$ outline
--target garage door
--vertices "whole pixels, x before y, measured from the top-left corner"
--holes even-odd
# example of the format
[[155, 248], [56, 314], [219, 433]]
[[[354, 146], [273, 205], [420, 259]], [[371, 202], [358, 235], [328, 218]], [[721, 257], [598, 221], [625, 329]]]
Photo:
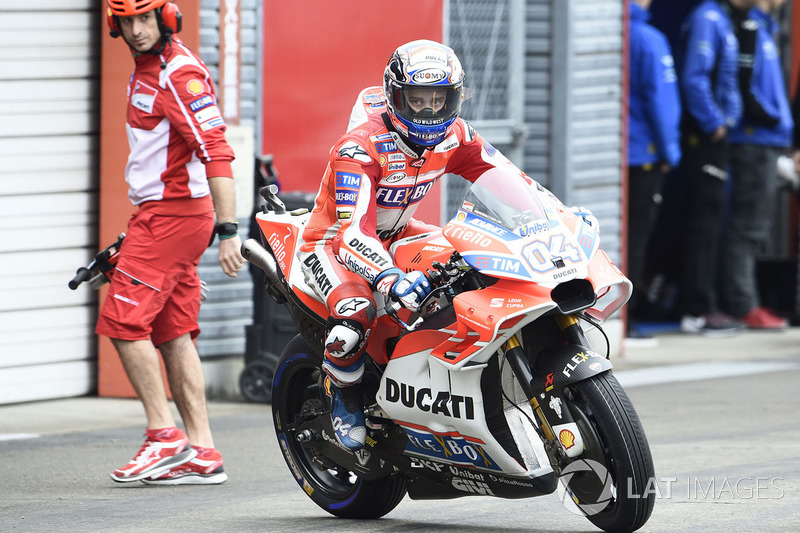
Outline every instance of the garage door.
[[68, 291], [66, 284], [78, 266], [88, 261], [96, 249], [97, 159], [97, 78], [100, 12], [96, 0], [28, 0], [0, 3], [0, 157], [2, 172], [0, 179], [0, 404], [87, 394], [94, 389], [96, 351], [93, 330], [96, 293], [88, 290]]

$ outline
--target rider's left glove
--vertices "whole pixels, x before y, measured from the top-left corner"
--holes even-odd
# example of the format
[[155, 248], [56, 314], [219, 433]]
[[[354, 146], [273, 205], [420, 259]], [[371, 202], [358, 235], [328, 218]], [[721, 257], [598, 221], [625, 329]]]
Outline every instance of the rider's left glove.
[[417, 311], [421, 303], [432, 290], [430, 283], [424, 273], [420, 271], [414, 271], [407, 273], [396, 267], [392, 267], [383, 271], [376, 277], [375, 286], [377, 291], [400, 302], [406, 308], [412, 311]]

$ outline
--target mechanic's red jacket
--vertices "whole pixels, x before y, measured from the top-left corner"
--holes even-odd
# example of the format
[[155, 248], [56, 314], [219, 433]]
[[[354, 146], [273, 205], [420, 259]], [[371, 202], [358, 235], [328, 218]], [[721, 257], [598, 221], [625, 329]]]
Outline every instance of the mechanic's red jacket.
[[[129, 198], [135, 206], [150, 202], [147, 207], [169, 214], [190, 215], [208, 211], [210, 204], [208, 177], [232, 177], [231, 162], [235, 155], [223, 136], [226, 128], [217, 104], [213, 82], [209, 72], [201, 60], [176, 38], [159, 56], [151, 54], [135, 54], [136, 67], [128, 87], [127, 130], [130, 152], [125, 174], [129, 187]], [[191, 201], [202, 197], [205, 201]]]
[[512, 163], [486, 141], [466, 122], [459, 117], [444, 141], [418, 155], [388, 128], [384, 119], [385, 103], [382, 87], [371, 87], [362, 91], [354, 108], [347, 131], [332, 148], [328, 165], [324, 174], [311, 217], [304, 230], [302, 252], [309, 252], [330, 245], [338, 258], [348, 269], [359, 274], [372, 285], [378, 273], [394, 265], [386, 248], [387, 243], [406, 226], [422, 200], [440, 177], [446, 173], [457, 174], [473, 182], [489, 169], [504, 166], [520, 172]]

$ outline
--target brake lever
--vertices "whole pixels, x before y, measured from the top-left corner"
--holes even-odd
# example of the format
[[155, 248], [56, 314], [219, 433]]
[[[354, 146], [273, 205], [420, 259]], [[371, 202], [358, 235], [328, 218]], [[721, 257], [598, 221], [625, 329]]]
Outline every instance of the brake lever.
[[[456, 259], [457, 254], [455, 251], [447, 265], [441, 263], [437, 261], [432, 262], [432, 269], [428, 269], [425, 273], [433, 288], [429, 294], [420, 302], [419, 309], [425, 309], [431, 301], [438, 298], [441, 293], [452, 295], [452, 286], [454, 282], [455, 273], [448, 269], [449, 264]], [[413, 331], [424, 322], [424, 318], [420, 316], [409, 325], [399, 317], [397, 312], [404, 307], [399, 302], [388, 297], [384, 307], [386, 314], [408, 331]]]
[[403, 327], [405, 330], [410, 332], [415, 330], [424, 320], [422, 316], [419, 316], [412, 324], [408, 324], [400, 318], [397, 312], [404, 307], [400, 303], [389, 298], [385, 306], [385, 310], [387, 315]]

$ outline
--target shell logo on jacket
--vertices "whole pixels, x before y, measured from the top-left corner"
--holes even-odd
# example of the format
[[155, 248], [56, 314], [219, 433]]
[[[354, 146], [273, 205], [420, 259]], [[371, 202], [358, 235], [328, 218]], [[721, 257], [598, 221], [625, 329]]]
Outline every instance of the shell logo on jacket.
[[308, 252], [330, 244], [342, 263], [371, 283], [382, 270], [394, 265], [385, 247], [411, 220], [420, 203], [444, 173], [457, 174], [472, 182], [489, 169], [506, 165], [519, 172], [513, 164], [479, 135], [467, 122], [459, 117], [443, 142], [418, 154], [387, 126], [382, 87], [372, 87], [362, 91], [351, 115], [348, 130], [331, 149], [329, 162], [323, 177], [311, 217], [304, 231], [302, 252]]
[[231, 163], [235, 156], [225, 140], [225, 123], [217, 106], [212, 79], [205, 64], [175, 38], [162, 55], [140, 54], [135, 56], [136, 67], [128, 87], [127, 130], [130, 152], [125, 174], [129, 187], [129, 197], [134, 206], [150, 201], [177, 199], [200, 198], [210, 194], [207, 177], [232, 176]]

